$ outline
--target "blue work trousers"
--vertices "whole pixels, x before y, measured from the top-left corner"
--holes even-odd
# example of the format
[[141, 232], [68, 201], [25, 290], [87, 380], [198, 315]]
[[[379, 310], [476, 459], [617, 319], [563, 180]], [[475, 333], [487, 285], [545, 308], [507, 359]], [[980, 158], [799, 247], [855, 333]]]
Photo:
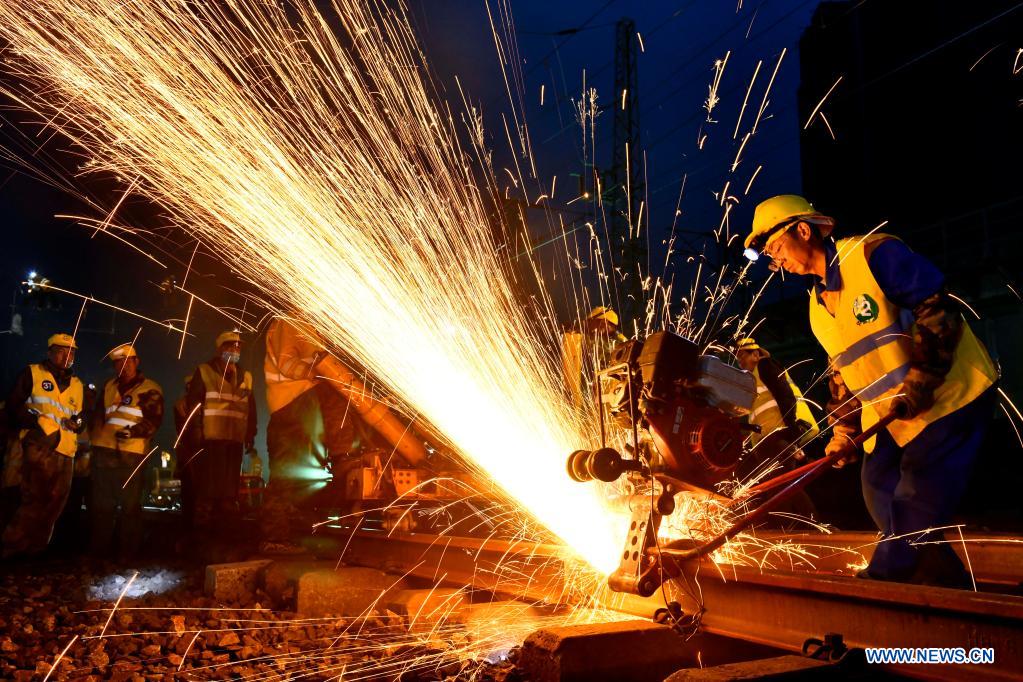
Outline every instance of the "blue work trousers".
[[[920, 531], [949, 524], [964, 493], [976, 458], [992, 415], [997, 393], [993, 386], [967, 405], [929, 425], [904, 447], [898, 446], [886, 429], [878, 435], [874, 451], [865, 457], [861, 473], [863, 495], [869, 512], [884, 536], [898, 539], [883, 539], [876, 548], [868, 568], [869, 576], [875, 579], [965, 587], [970, 585], [968, 573], [951, 546], [943, 542], [943, 533], [920, 535]], [[940, 544], [920, 544], [935, 541]]]

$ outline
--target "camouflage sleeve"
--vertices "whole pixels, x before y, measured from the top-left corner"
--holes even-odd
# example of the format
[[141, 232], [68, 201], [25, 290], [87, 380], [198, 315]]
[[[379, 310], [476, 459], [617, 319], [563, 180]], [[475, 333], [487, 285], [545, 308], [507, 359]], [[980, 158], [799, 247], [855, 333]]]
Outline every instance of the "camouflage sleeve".
[[828, 424], [832, 426], [835, 434], [855, 438], [861, 431], [860, 413], [861, 409], [861, 404], [859, 400], [848, 387], [837, 370], [832, 370], [829, 379], [830, 398], [827, 404]]
[[919, 380], [941, 383], [953, 364], [955, 350], [962, 334], [963, 319], [956, 301], [949, 296], [947, 290], [943, 289], [920, 302], [912, 311], [916, 322], [913, 333], [913, 346], [911, 358], [911, 371], [919, 376]]
[[151, 438], [159, 428], [162, 422], [164, 410], [164, 403], [162, 393], [156, 390], [150, 390], [140, 395], [138, 400], [143, 416], [143, 420], [129, 428], [133, 438]]
[[[903, 381], [900, 395], [896, 398], [904, 414], [903, 418], [910, 418], [930, 408], [934, 403], [934, 392], [942, 384], [954, 361], [955, 350], [961, 337], [965, 323], [955, 300], [943, 288], [918, 303], [912, 310], [915, 321], [909, 369]], [[896, 409], [896, 402], [892, 409]]]

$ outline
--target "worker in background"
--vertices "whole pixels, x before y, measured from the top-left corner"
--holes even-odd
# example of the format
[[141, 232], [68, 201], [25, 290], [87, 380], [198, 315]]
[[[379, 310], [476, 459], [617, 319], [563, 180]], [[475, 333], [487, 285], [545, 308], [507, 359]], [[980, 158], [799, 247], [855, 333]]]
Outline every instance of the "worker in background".
[[593, 392], [594, 372], [606, 367], [615, 346], [627, 340], [619, 331], [619, 317], [613, 309], [602, 305], [591, 310], [580, 326], [565, 333], [563, 340], [563, 350], [562, 357], [565, 382], [573, 403], [577, 408], [585, 409], [593, 403]]
[[786, 460], [801, 460], [805, 458], [800, 449], [818, 435], [819, 431], [812, 413], [799, 388], [792, 380], [787, 371], [772, 358], [770, 353], [752, 338], [744, 338], [739, 341], [736, 348], [736, 357], [741, 368], [752, 373], [756, 381], [757, 394], [750, 415], [750, 423], [760, 429], [751, 435], [751, 442], [755, 449], [764, 451], [757, 457], [757, 461], [776, 460], [786, 466]]
[[58, 333], [49, 338], [47, 358], [41, 363], [29, 365], [19, 376], [7, 401], [8, 409], [19, 432], [19, 443], [21, 451], [19, 503], [2, 536], [4, 559], [19, 554], [37, 554], [48, 546], [56, 522], [66, 502], [72, 481], [74, 457], [77, 449], [78, 433], [84, 429], [84, 386], [72, 371], [77, 346], [72, 335]]
[[111, 550], [116, 526], [119, 557], [129, 560], [138, 552], [142, 534], [141, 511], [145, 480], [144, 463], [151, 451], [151, 440], [162, 423], [164, 408], [162, 388], [139, 370], [140, 360], [133, 344], [122, 344], [113, 349], [108, 356], [113, 364], [114, 374], [104, 385], [101, 396], [102, 409], [95, 409], [91, 427], [91, 521], [90, 550], [95, 556], [106, 557]]
[[[819, 431], [809, 405], [804, 399], [799, 388], [792, 380], [787, 371], [772, 358], [770, 353], [752, 338], [743, 338], [736, 345], [736, 358], [741, 368], [752, 373], [756, 382], [756, 395], [749, 418], [750, 424], [759, 428], [750, 435], [751, 449], [740, 462], [737, 476], [740, 482], [763, 476], [775, 467], [792, 468], [806, 462], [802, 448], [817, 436]], [[812, 501], [804, 490], [790, 498], [790, 503], [780, 510], [807, 517], [815, 513]]]
[[225, 331], [216, 338], [217, 355], [196, 369], [188, 385], [185, 409], [187, 415], [197, 410], [189, 425], [187, 436], [190, 440], [191, 457], [185, 468], [194, 492], [193, 524], [196, 530], [209, 539], [218, 534], [225, 538], [237, 524], [240, 469], [244, 451], [253, 446], [256, 433], [256, 410], [251, 373], [239, 367], [241, 356], [241, 337], [237, 331]]
[[960, 500], [994, 408], [997, 371], [987, 352], [963, 318], [957, 304], [947, 291], [943, 275], [935, 266], [891, 235], [876, 233], [835, 241], [829, 238], [836, 221], [820, 213], [802, 197], [782, 194], [758, 204], [746, 247], [771, 258], [773, 268], [814, 278], [809, 298], [809, 320], [815, 336], [827, 352], [835, 373], [828, 411], [836, 413], [834, 433], [825, 450], [849, 462], [857, 455], [852, 439], [890, 411], [901, 416], [866, 444], [861, 476], [867, 509], [887, 539], [879, 543], [861, 577], [957, 586], [971, 585], [966, 569], [948, 544], [923, 531], [948, 523]]
[[267, 433], [269, 479], [261, 510], [261, 552], [292, 555], [303, 550], [294, 540], [301, 534], [308, 532], [311, 524], [303, 522], [297, 505], [310, 494], [314, 485], [323, 481], [310, 479], [309, 471], [325, 470], [326, 463], [354, 453], [364, 430], [357, 412], [341, 394], [330, 385], [331, 378], [322, 376], [317, 364], [328, 355], [314, 334], [283, 318], [275, 318], [267, 331], [264, 367], [268, 406], [271, 412]]

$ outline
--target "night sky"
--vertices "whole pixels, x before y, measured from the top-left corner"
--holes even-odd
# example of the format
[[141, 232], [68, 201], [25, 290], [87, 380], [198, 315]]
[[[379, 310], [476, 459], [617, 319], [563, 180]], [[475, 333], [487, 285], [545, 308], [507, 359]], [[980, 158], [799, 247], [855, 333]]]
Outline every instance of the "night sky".
[[[717, 226], [722, 212], [713, 194], [721, 189], [738, 145], [731, 137], [743, 98], [758, 59], [765, 61], [745, 116], [758, 107], [763, 88], [783, 47], [788, 49], [772, 90], [766, 119], [744, 151], [741, 178], [747, 179], [759, 163], [764, 165], [752, 192], [761, 195], [800, 188], [796, 92], [799, 82], [798, 40], [818, 2], [715, 2], [633, 2], [614, 0], [607, 2], [512, 2], [525, 79], [526, 116], [537, 155], [539, 173], [547, 185], [555, 174], [562, 189], [555, 196], [564, 203], [577, 188], [568, 176], [581, 169], [579, 126], [574, 124], [573, 101], [579, 101], [585, 70], [587, 87], [597, 88], [600, 104], [609, 105], [613, 96], [615, 23], [624, 17], [634, 20], [644, 48], [638, 63], [641, 141], [647, 155], [652, 232], [667, 232], [673, 217], [683, 174], [687, 174], [682, 227], [698, 231]], [[494, 143], [498, 168], [509, 162], [500, 119], [506, 99], [484, 5], [474, 1], [443, 3], [420, 0], [412, 5], [429, 55], [443, 83], [456, 74], [483, 109], [490, 133], [501, 136]], [[609, 166], [613, 115], [607, 110], [597, 118], [597, 166]], [[704, 105], [714, 73], [714, 62], [731, 52], [718, 92], [721, 102], [714, 110], [710, 125]], [[696, 144], [701, 131], [709, 137], [701, 151]], [[540, 86], [545, 86], [544, 106], [540, 106]], [[575, 29], [579, 32], [559, 37], [556, 33]]]
[[[638, 62], [641, 144], [646, 153], [652, 252], [656, 253], [672, 226], [684, 174], [687, 178], [676, 230], [706, 234], [719, 225], [721, 213], [718, 197], [739, 143], [732, 136], [742, 99], [758, 59], [764, 61], [743, 125], [750, 125], [781, 50], [788, 48], [757, 135], [747, 144], [735, 176], [744, 185], [758, 165], [763, 166], [750, 195], [733, 213], [733, 228], [747, 230], [754, 201], [775, 193], [800, 190], [799, 149], [800, 123], [796, 109], [799, 68], [798, 41], [818, 2], [766, 1], [758, 3], [605, 1], [601, 2], [519, 0], [511, 3], [524, 81], [525, 112], [536, 156], [539, 186], [548, 187], [558, 177], [552, 209], [579, 211], [566, 203], [578, 194], [578, 180], [570, 175], [581, 173], [580, 131], [573, 113], [584, 83], [598, 91], [598, 102], [606, 106], [613, 98], [615, 22], [626, 17], [634, 21], [644, 47]], [[182, 277], [195, 244], [181, 234], [164, 231], [158, 210], [130, 199], [119, 214], [148, 231], [137, 238], [168, 267], [162, 269], [125, 246], [54, 215], [83, 213], [83, 205], [63, 192], [16, 172], [0, 176], [0, 214], [7, 240], [0, 272], [0, 297], [14, 299], [19, 282], [33, 269], [65, 288], [107, 301], [156, 319], [184, 318], [187, 300], [163, 297], [157, 285], [168, 276]], [[414, 0], [409, 7], [443, 99], [457, 105], [456, 76], [472, 102], [483, 111], [499, 175], [512, 163], [500, 116], [510, 110], [483, 0]], [[122, 314], [113, 315], [92, 304], [82, 324], [79, 372], [97, 384], [106, 371], [98, 359], [115, 344], [129, 340], [142, 328], [139, 345], [144, 368], [165, 384], [170, 401], [177, 397], [181, 378], [211, 353], [212, 336], [228, 323], [207, 311], [195, 308], [190, 327], [199, 337], [187, 341], [178, 362], [180, 336]], [[2, 335], [4, 385], [24, 363], [42, 354], [45, 338], [54, 328], [74, 325], [81, 302], [58, 295], [62, 310], [38, 312], [22, 305], [24, 336]], [[188, 287], [219, 306], [244, 306], [229, 265], [200, 250]], [[0, 140], [22, 155], [43, 141], [39, 159], [56, 159], [70, 172], [76, 167], [62, 140], [42, 134], [19, 112], [7, 110]], [[606, 110], [597, 117], [597, 167], [609, 166], [613, 115]], [[730, 52], [718, 92], [720, 100], [709, 122], [704, 107], [716, 60], [722, 60]], [[91, 195], [109, 195], [114, 188], [92, 179], [85, 187]], [[259, 374], [261, 355], [257, 345], [246, 354], [249, 367]], [[557, 257], [542, 246], [535, 255], [540, 261]], [[707, 135], [702, 150], [696, 144], [700, 135]], [[0, 327], [10, 327], [6, 310]]]

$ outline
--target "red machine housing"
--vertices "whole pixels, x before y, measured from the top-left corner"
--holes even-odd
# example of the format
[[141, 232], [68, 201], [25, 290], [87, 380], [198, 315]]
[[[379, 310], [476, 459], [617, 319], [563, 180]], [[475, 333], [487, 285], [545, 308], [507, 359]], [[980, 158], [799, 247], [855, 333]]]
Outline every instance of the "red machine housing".
[[[615, 348], [608, 366], [597, 374], [601, 405], [603, 448], [592, 453], [579, 451], [570, 458], [569, 471], [574, 478], [612, 480], [625, 471], [637, 471], [682, 487], [709, 490], [732, 475], [742, 454], [744, 437], [749, 428], [742, 419], [749, 411], [756, 393], [754, 377], [749, 373], [727, 365], [715, 356], [701, 353], [697, 345], [671, 332], [657, 332], [643, 341], [631, 340]], [[623, 458], [607, 446], [609, 430], [614, 427], [633, 432], [631, 439], [632, 460]]]

